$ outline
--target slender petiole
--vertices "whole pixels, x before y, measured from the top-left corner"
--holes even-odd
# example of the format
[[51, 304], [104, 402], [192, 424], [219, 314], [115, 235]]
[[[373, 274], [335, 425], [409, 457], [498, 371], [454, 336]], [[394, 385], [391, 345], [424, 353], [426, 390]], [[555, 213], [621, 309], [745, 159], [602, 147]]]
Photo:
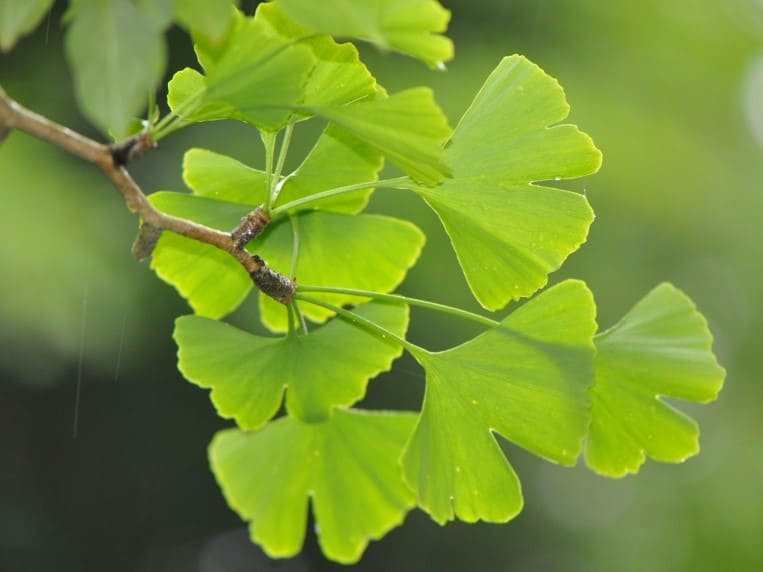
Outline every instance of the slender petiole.
[[278, 156], [278, 158], [273, 176], [273, 187], [271, 191], [270, 204], [275, 204], [281, 191], [282, 185], [281, 176], [290, 145], [295, 123], [289, 123], [285, 129]]
[[386, 301], [401, 302], [411, 305], [437, 311], [470, 320], [492, 328], [498, 326], [499, 322], [478, 314], [458, 308], [425, 300], [418, 299], [396, 294], [388, 294], [371, 291], [357, 289], [327, 286], [305, 285], [301, 284], [297, 286], [298, 292], [331, 293], [353, 295]]
[[369, 330], [382, 339], [388, 339], [396, 342], [415, 357], [428, 353], [425, 349], [412, 343], [374, 322], [349, 310], [334, 305], [312, 297], [303, 295], [298, 292], [294, 296], [296, 299], [325, 308], [334, 312], [357, 326]]
[[398, 177], [389, 179], [365, 182], [335, 188], [324, 191], [283, 204], [271, 210], [272, 216], [282, 213], [294, 208], [308, 205], [326, 198], [346, 193], [368, 188], [408, 188], [403, 185], [410, 180], [407, 177]]

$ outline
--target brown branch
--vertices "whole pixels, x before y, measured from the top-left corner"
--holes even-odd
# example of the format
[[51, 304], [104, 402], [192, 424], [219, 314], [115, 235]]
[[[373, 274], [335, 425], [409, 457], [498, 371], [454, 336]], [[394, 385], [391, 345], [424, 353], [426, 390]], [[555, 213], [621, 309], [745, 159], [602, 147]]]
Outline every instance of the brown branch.
[[296, 288], [295, 282], [269, 268], [259, 256], [252, 255], [244, 249], [246, 243], [238, 231], [234, 235], [184, 219], [163, 213], [154, 208], [125, 167], [126, 163], [156, 145], [147, 132], [113, 145], [102, 144], [71, 130], [25, 108], [9, 97], [0, 86], [0, 135], [14, 129], [25, 132], [98, 166], [111, 181], [122, 196], [128, 209], [142, 218], [142, 226], [132, 250], [138, 258], [147, 258], [162, 231], [169, 231], [216, 247], [230, 254], [244, 267], [256, 286], [266, 294], [285, 304], [291, 303]]

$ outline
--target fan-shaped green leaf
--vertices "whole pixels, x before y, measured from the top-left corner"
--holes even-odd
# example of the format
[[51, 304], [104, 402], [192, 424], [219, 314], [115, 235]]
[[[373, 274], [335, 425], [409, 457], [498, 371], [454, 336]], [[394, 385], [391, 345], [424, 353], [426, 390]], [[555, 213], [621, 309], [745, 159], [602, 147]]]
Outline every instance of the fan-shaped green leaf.
[[[402, 353], [399, 345], [375, 336], [339, 318], [307, 335], [292, 334], [278, 338], [257, 336], [221, 322], [196, 316], [182, 316], [176, 322], [174, 337], [178, 347], [178, 367], [185, 377], [199, 386], [212, 389], [211, 398], [221, 417], [235, 419], [238, 426], [244, 429], [256, 429], [266, 423], [280, 408], [283, 394], [286, 389], [286, 407], [290, 414], [306, 422], [325, 421], [334, 406], [352, 404], [364, 396], [368, 380], [390, 368], [392, 363]], [[372, 302], [358, 307], [355, 312], [403, 337], [407, 329], [408, 313], [406, 306]]]
[[[251, 278], [235, 259], [228, 254], [210, 245], [164, 231], [154, 249], [151, 261], [151, 267], [161, 279], [175, 287], [197, 314], [213, 318], [222, 317], [237, 307], [244, 299], [252, 287]], [[223, 230], [232, 230], [249, 210], [249, 206], [172, 192], [159, 192], [150, 195], [149, 199], [156, 208], [164, 212], [190, 219]]]
[[312, 31], [296, 23], [285, 15], [277, 3], [263, 3], [258, 6], [255, 19], [267, 24], [271, 31], [289, 40], [298, 40], [301, 44], [310, 47], [317, 62], [311, 71], [306, 84], [303, 101], [304, 105], [341, 105], [358, 100], [375, 93], [376, 82], [364, 64], [360, 61], [357, 49], [350, 43], [338, 44], [329, 36], [316, 36]]
[[442, 161], [442, 146], [451, 133], [445, 116], [434, 100], [431, 90], [427, 88], [411, 88], [388, 97], [362, 101], [355, 104], [342, 106], [305, 106], [307, 110], [329, 120], [381, 152], [394, 164], [407, 173], [412, 179], [425, 185], [438, 184], [449, 172], [448, 168]]
[[228, 156], [204, 149], [192, 148], [185, 153], [183, 161], [183, 180], [193, 191], [196, 196], [212, 198], [224, 201], [249, 205], [250, 208], [265, 203], [268, 193], [266, 173], [252, 168]]
[[375, 413], [338, 409], [326, 423], [306, 424], [290, 417], [281, 418], [258, 431], [246, 433], [235, 429], [219, 432], [212, 441], [209, 452], [211, 466], [230, 506], [245, 520], [250, 521], [250, 535], [271, 557], [288, 557], [296, 555], [304, 543], [308, 500], [312, 499], [318, 537], [323, 552], [330, 559], [349, 564], [358, 561], [370, 539], [380, 539], [388, 531], [401, 523], [413, 504], [413, 495], [403, 482], [399, 462], [400, 453], [414, 423], [415, 416], [403, 413]]
[[[272, 267], [288, 272], [293, 258], [293, 223], [298, 225], [299, 243], [295, 274], [298, 283], [336, 286], [386, 292], [394, 290], [402, 281], [407, 271], [417, 260], [425, 240], [423, 233], [414, 225], [406, 221], [378, 215], [347, 215], [335, 213], [310, 211], [301, 213], [291, 223], [274, 226], [253, 246]], [[282, 305], [261, 294], [260, 299], [261, 317], [265, 325], [273, 331], [285, 331], [287, 327], [286, 310]], [[321, 294], [312, 296], [338, 306], [361, 302], [362, 298], [341, 294]], [[321, 323], [332, 316], [332, 312], [318, 306], [307, 305], [301, 309], [307, 318]]]
[[583, 195], [533, 184], [534, 181], [579, 177], [597, 171], [601, 157], [590, 138], [571, 125], [548, 126], [564, 119], [569, 111], [561, 86], [538, 67], [521, 56], [512, 56], [504, 59], [492, 73], [459, 123], [445, 152], [445, 162], [453, 171], [453, 177], [437, 187], [415, 189], [437, 213], [449, 235], [469, 285], [477, 300], [487, 309], [501, 309], [508, 301], [530, 295], [545, 284], [549, 273], [559, 268], [565, 258], [585, 241], [594, 214]]
[[380, 0], [360, 2], [349, 0], [325, 0], [318, 2], [307, 0], [277, 0], [279, 4], [290, 17], [317, 32], [342, 37], [351, 37], [370, 42], [382, 49], [393, 49], [421, 60], [433, 67], [453, 58], [453, 46], [451, 40], [439, 34], [447, 29], [450, 13], [434, 0]]
[[664, 397], [700, 402], [707, 402], [715, 399], [723, 384], [724, 374], [711, 350], [712, 340], [705, 321], [685, 294], [668, 284], [662, 284], [644, 298], [614, 327], [596, 336], [596, 381], [592, 391], [592, 422], [585, 449], [586, 462], [595, 471], [610, 476], [620, 476], [637, 471], [647, 456], [663, 462], [681, 462], [699, 451], [697, 423], [659, 398]]
[[419, 505], [440, 523], [457, 518], [467, 521], [483, 520], [496, 522], [509, 520], [522, 509], [520, 482], [491, 433], [495, 432], [526, 449], [549, 460], [568, 465], [575, 464], [590, 418], [590, 405], [587, 391], [593, 380], [593, 338], [595, 327], [593, 298], [583, 282], [567, 281], [546, 291], [516, 310], [495, 328], [458, 347], [439, 353], [417, 352], [417, 358], [426, 371], [427, 383], [422, 412], [402, 459], [406, 480], [417, 493]]
[[34, 30], [53, 4], [53, 0], [3, 0], [0, 4], [0, 51], [7, 52], [11, 50], [20, 37]]
[[103, 0], [96, 2], [77, 1], [73, 6], [75, 16], [67, 33], [65, 45], [68, 60], [74, 71], [76, 93], [80, 106], [89, 119], [105, 132], [110, 130], [120, 136], [126, 133], [131, 123], [145, 106], [161, 78], [166, 62], [165, 46], [161, 30], [150, 16], [127, 0]]
[[310, 48], [283, 38], [269, 30], [269, 26], [237, 13], [236, 20], [223, 46], [213, 55], [203, 48], [198, 49], [199, 58], [205, 67], [206, 77], [187, 68], [174, 76], [169, 86], [168, 102], [172, 110], [187, 123], [230, 118], [246, 121], [259, 128], [274, 131], [283, 127], [296, 104], [302, 102], [306, 81], [315, 61]]

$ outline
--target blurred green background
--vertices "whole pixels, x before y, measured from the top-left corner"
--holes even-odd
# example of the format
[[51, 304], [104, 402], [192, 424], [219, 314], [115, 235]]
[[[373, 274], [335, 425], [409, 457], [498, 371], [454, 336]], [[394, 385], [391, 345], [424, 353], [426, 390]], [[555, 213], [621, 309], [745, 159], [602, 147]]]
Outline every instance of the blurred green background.
[[[711, 322], [718, 356], [729, 372], [718, 403], [686, 409], [701, 422], [703, 453], [681, 465], [646, 464], [640, 474], [619, 480], [600, 479], [583, 468], [565, 469], [538, 460], [509, 444], [505, 447], [524, 484], [527, 508], [509, 525], [436, 525], [422, 512], [411, 512], [403, 526], [369, 547], [359, 570], [666, 571], [763, 570], [763, 361], [758, 345], [763, 329], [763, 4], [760, 0], [705, 0], [620, 2], [543, 0], [443, 1], [453, 12], [451, 31], [458, 57], [440, 74], [397, 56], [362, 50], [371, 69], [388, 89], [430, 84], [454, 125], [485, 77], [504, 55], [522, 52], [562, 82], [573, 109], [571, 119], [592, 136], [605, 155], [602, 172], [572, 186], [585, 191], [598, 215], [587, 244], [551, 280], [574, 276], [587, 280], [597, 297], [600, 325], [608, 327], [655, 284], [668, 279], [688, 293]], [[287, 562], [271, 562], [247, 542], [243, 525], [225, 504], [206, 465], [206, 444], [223, 422], [216, 418], [205, 392], [183, 381], [175, 369], [175, 348], [170, 337], [174, 317], [189, 311], [177, 294], [129, 255], [136, 223], [100, 172], [44, 144], [16, 132], [0, 147], [0, 571], [176, 571], [339, 570], [322, 560], [310, 530], [304, 554]], [[61, 2], [52, 17], [8, 55], [0, 56], [0, 84], [24, 105], [91, 135], [97, 135], [75, 109], [69, 72], [62, 56]], [[428, 233], [428, 246], [400, 291], [475, 309], [437, 220], [414, 196], [380, 191], [370, 209], [410, 217]], [[135, 165], [135, 176], [146, 190], [180, 189], [180, 157], [188, 146], [205, 146], [256, 164], [263, 154], [257, 133], [237, 125], [213, 124], [180, 131]], [[372, 383], [365, 406], [417, 408], [424, 379], [412, 361], [403, 358], [393, 372]], [[415, 312], [411, 333], [414, 341], [433, 348], [449, 346], [476, 332], [444, 316]], [[193, 62], [189, 38], [175, 29], [170, 34], [170, 72]], [[256, 308], [247, 302], [236, 319], [251, 321]], [[79, 407], [75, 409], [78, 378], [81, 384]]]

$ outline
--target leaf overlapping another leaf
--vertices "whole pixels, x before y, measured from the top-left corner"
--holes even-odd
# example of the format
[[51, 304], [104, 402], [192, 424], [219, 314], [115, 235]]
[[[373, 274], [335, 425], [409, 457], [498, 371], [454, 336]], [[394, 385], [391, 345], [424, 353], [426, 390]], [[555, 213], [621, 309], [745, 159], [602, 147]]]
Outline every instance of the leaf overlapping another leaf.
[[566, 465], [575, 464], [589, 423], [590, 405], [588, 390], [593, 382], [593, 336], [596, 329], [594, 300], [584, 283], [570, 280], [551, 288], [512, 313], [497, 327], [462, 345], [443, 352], [416, 352], [416, 357], [426, 371], [427, 383], [422, 412], [404, 454], [403, 463], [406, 481], [417, 493], [419, 505], [440, 523], [457, 518], [467, 521], [483, 520], [497, 522], [509, 520], [522, 509], [522, 496], [519, 481], [491, 432], [495, 432], [541, 457]]
[[661, 397], [674, 398], [704, 403], [715, 399], [723, 384], [724, 372], [711, 351], [712, 339], [704, 319], [687, 296], [669, 284], [662, 284], [647, 295], [614, 327], [596, 336], [596, 383], [592, 390], [592, 422], [585, 449], [586, 462], [594, 470], [605, 475], [616, 477], [637, 471], [647, 456], [659, 461], [680, 462], [699, 451], [698, 437], [699, 431], [695, 421], [663, 401]]
[[519, 55], [503, 59], [487, 80], [460, 121], [445, 151], [444, 160], [454, 175], [435, 188], [413, 187], [437, 213], [449, 236], [465, 276], [474, 295], [483, 307], [496, 311], [512, 300], [530, 295], [545, 284], [549, 273], [559, 268], [566, 257], [585, 241], [594, 214], [583, 195], [533, 183], [537, 181], [578, 177], [595, 172], [600, 165], [601, 155], [589, 137], [571, 125], [553, 125], [567, 116], [569, 109], [560, 85], [537, 66]]
[[370, 42], [383, 49], [392, 49], [419, 59], [432, 66], [437, 66], [453, 58], [453, 43], [440, 34], [446, 30], [451, 14], [434, 0], [379, 0], [360, 2], [349, 0], [324, 0], [320, 2], [309, 0], [278, 0], [277, 4], [294, 20], [319, 33], [342, 37], [355, 38]]
[[[307, 422], [324, 421], [336, 405], [350, 405], [363, 397], [368, 380], [387, 370], [403, 350], [391, 340], [381, 339], [338, 318], [308, 335], [290, 335], [278, 338], [257, 336], [218, 321], [196, 316], [183, 316], [176, 321], [174, 337], [178, 345], [178, 368], [187, 379], [203, 387], [212, 389], [211, 398], [220, 416], [235, 419], [238, 426], [244, 429], [257, 429], [273, 417], [280, 407], [283, 393], [286, 389], [286, 408], [290, 415]], [[396, 335], [404, 336], [407, 329], [408, 311], [405, 305], [371, 302], [355, 309], [358, 314], [383, 326]]]
[[259, 431], [246, 433], [235, 429], [218, 432], [209, 448], [211, 466], [230, 506], [245, 520], [250, 521], [251, 538], [273, 557], [291, 557], [299, 552], [304, 541], [307, 518], [308, 500], [312, 499], [319, 542], [326, 557], [346, 564], [357, 562], [370, 539], [377, 539], [402, 522], [406, 513], [414, 504], [414, 495], [403, 482], [398, 459], [415, 420], [415, 415], [404, 413], [380, 413], [337, 409], [325, 423], [307, 424], [290, 417], [279, 418]]

